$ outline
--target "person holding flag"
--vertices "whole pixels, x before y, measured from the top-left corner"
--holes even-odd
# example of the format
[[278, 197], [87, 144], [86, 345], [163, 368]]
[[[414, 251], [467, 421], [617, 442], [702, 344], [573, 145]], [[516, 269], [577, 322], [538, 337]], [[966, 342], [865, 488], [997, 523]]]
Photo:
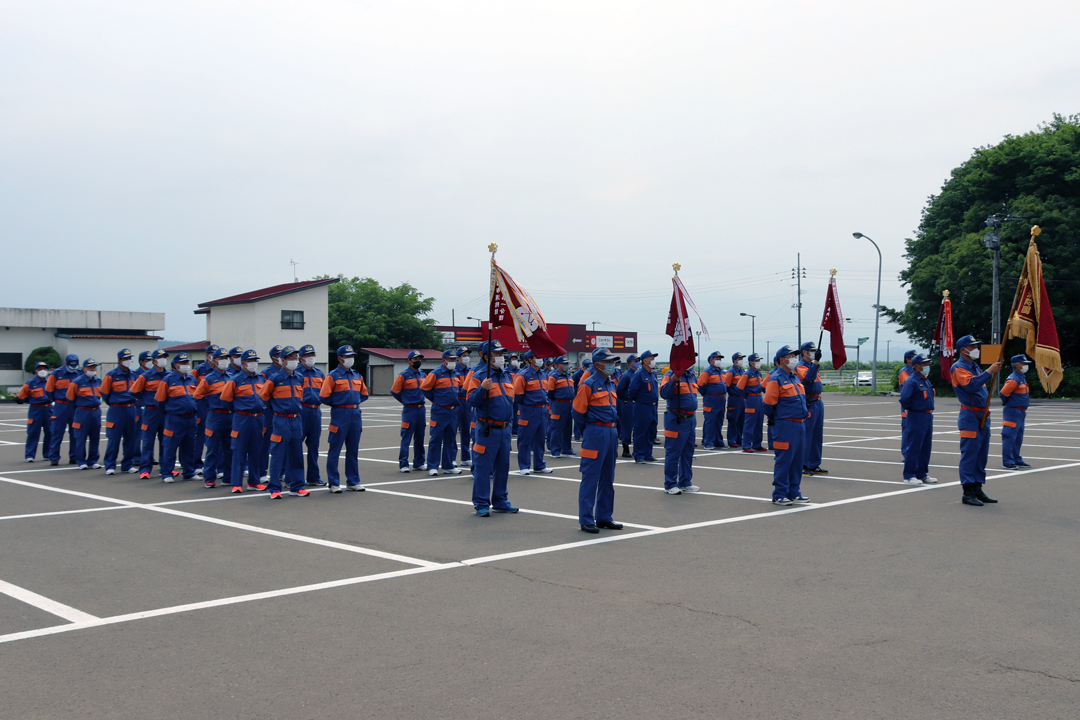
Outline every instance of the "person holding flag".
[[665, 455], [664, 464], [664, 492], [670, 495], [699, 492], [700, 488], [692, 483], [698, 384], [691, 368], [686, 368], [676, 376], [676, 362], [672, 360], [672, 366], [663, 376], [660, 383], [660, 395], [666, 402], [664, 421]]
[[511, 424], [514, 418], [513, 411], [514, 392], [511, 375], [505, 368], [505, 349], [497, 339], [481, 343], [479, 350], [483, 363], [470, 377], [466, 390], [468, 403], [475, 409], [477, 421], [475, 439], [472, 449], [474, 481], [472, 499], [477, 517], [489, 517], [491, 511], [498, 513], [517, 513], [519, 509], [509, 503], [507, 487], [511, 446]]
[[958, 468], [963, 491], [962, 502], [969, 505], [978, 506], [998, 501], [986, 496], [982, 488], [986, 481], [986, 465], [988, 458], [990, 436], [987, 382], [1000, 370], [1003, 363], [999, 360], [988, 367], [986, 371], [981, 371], [978, 365], [982, 342], [971, 335], [965, 335], [956, 342], [956, 350], [960, 357], [952, 367], [952, 384], [961, 407], [958, 418], [958, 426], [960, 437], [960, 459]]
[[805, 426], [804, 458], [802, 474], [808, 476], [829, 473], [820, 466], [823, 447], [823, 404], [820, 398], [823, 386], [819, 376], [821, 352], [813, 342], [809, 341], [800, 346], [801, 358], [796, 370], [804, 388], [808, 414]]

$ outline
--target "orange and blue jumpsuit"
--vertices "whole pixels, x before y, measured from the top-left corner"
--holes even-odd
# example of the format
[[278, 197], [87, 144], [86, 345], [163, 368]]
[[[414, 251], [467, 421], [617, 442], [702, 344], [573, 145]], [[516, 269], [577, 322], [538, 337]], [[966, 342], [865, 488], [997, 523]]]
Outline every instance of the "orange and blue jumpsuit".
[[695, 375], [689, 369], [677, 380], [670, 369], [661, 379], [660, 395], [666, 402], [664, 421], [665, 453], [664, 466], [664, 489], [688, 487], [692, 485], [692, 468], [696, 430], [696, 415], [698, 387]]
[[184, 480], [193, 478], [196, 470], [194, 452], [196, 428], [196, 403], [194, 395], [199, 382], [189, 374], [184, 374], [174, 370], [166, 375], [159, 384], [155, 396], [155, 401], [164, 414], [164, 431], [165, 438], [159, 470], [163, 480], [172, 478], [175, 474], [174, 470], [178, 458]]
[[642, 365], [635, 373], [627, 388], [627, 396], [634, 404], [633, 456], [636, 462], [655, 461], [653, 454], [653, 441], [656, 435], [658, 421], [657, 408], [659, 389], [655, 372]]
[[758, 369], [751, 367], [746, 369], [741, 373], [737, 382], [737, 387], [744, 392], [744, 421], [742, 433], [742, 446], [744, 451], [762, 451], [762, 432], [764, 416], [762, 394], [764, 390], [763, 377]]
[[107, 441], [104, 456], [104, 463], [106, 470], [116, 470], [117, 458], [122, 447], [121, 471], [126, 472], [132, 471], [139, 460], [139, 416], [138, 397], [134, 390], [134, 386], [139, 377], [139, 372], [119, 366], [105, 375], [101, 387], [101, 395], [103, 400], [109, 407], [106, 414], [105, 433]]
[[150, 475], [154, 461], [155, 442], [164, 451], [164, 413], [156, 399], [156, 394], [161, 382], [168, 373], [164, 369], [153, 366], [139, 374], [132, 387], [132, 392], [138, 395], [141, 400], [140, 439], [140, 458], [139, 469], [140, 475]]
[[22, 386], [17, 396], [19, 402], [29, 404], [27, 424], [27, 435], [25, 447], [25, 460], [33, 460], [37, 454], [38, 442], [44, 429], [44, 435], [42, 450], [43, 457], [47, 457], [51, 442], [51, 428], [52, 404], [45, 390], [49, 378], [40, 378], [35, 375]]
[[741, 447], [743, 429], [745, 418], [745, 393], [738, 388], [738, 378], [745, 370], [733, 364], [722, 376], [727, 389], [728, 398], [727, 407], [727, 420], [728, 424], [727, 441], [729, 447], [736, 448]]
[[1021, 465], [1025, 462], [1020, 453], [1024, 434], [1026, 413], [1029, 406], [1029, 388], [1024, 375], [1014, 369], [999, 392], [1003, 407], [1003, 424], [1001, 432], [1002, 444], [1002, 459], [1004, 465]]
[[509, 509], [507, 485], [511, 447], [511, 425], [514, 419], [514, 399], [513, 378], [509, 373], [494, 366], [490, 367], [491, 387], [486, 391], [479, 385], [489, 376], [487, 364], [481, 364], [473, 372], [466, 387], [467, 401], [476, 414], [475, 440], [472, 449], [474, 479], [472, 497], [474, 507], [479, 510], [490, 506], [499, 509]]
[[368, 399], [369, 394], [362, 376], [357, 370], [343, 368], [340, 364], [324, 378], [320, 394], [320, 402], [331, 407], [327, 463], [327, 479], [331, 487], [339, 487], [340, 481], [338, 465], [342, 447], [345, 447], [345, 473], [347, 485], [354, 487], [360, 485], [357, 454], [362, 430], [362, 417], [360, 405]]
[[[208, 437], [205, 432], [208, 420], [209, 405], [207, 399], [196, 399], [196, 430], [194, 444], [194, 450], [195, 464], [197, 468], [203, 468], [203, 457]], [[216, 369], [216, 365], [211, 361], [205, 361], [192, 369], [191, 375], [198, 381]]]
[[903, 478], [907, 480], [913, 479], [924, 480], [927, 476], [932, 447], [933, 425], [933, 414], [935, 399], [935, 392], [931, 381], [919, 373], [909, 373], [901, 389], [899, 400], [902, 411], [902, 436], [901, 451], [904, 459]]
[[291, 492], [302, 490], [305, 484], [304, 467], [303, 425], [300, 417], [304, 392], [303, 386], [305, 378], [296, 370], [291, 373], [286, 369], [281, 369], [266, 380], [259, 394], [262, 400], [268, 403], [273, 415], [273, 422], [270, 439], [272, 446], [270, 458], [268, 487], [271, 493], [280, 493], [282, 489], [281, 478], [285, 478]]
[[772, 500], [795, 499], [801, 496], [802, 465], [804, 453], [804, 422], [807, 416], [805, 390], [798, 376], [777, 366], [767, 378], [764, 400], [764, 412], [773, 424], [774, 474]]
[[70, 383], [81, 374], [76, 365], [70, 365], [70, 358], [75, 356], [68, 355], [67, 363], [52, 372], [46, 380], [46, 395], [53, 402], [52, 413], [50, 418], [51, 432], [51, 441], [47, 448], [49, 461], [58, 462], [60, 458], [60, 446], [64, 439], [65, 433], [69, 433], [69, 444], [68, 453], [70, 463], [75, 464], [74, 404], [66, 398]]
[[915, 374], [919, 374], [914, 370], [912, 365], [906, 363], [901, 366], [898, 372], [898, 388], [902, 390], [908, 378]]
[[634, 402], [627, 394], [630, 383], [638, 369], [638, 362], [630, 363], [617, 382], [617, 393], [619, 400], [619, 428], [620, 442], [627, 447], [633, 442], [634, 420]]
[[554, 370], [547, 377], [547, 390], [549, 402], [549, 420], [552, 426], [550, 448], [552, 457], [570, 457], [575, 456], [571, 442], [573, 419], [571, 415], [571, 405], [575, 397], [575, 388], [574, 381], [568, 373]]
[[808, 416], [805, 426], [805, 436], [803, 468], [807, 471], [818, 469], [822, 460], [824, 419], [823, 406], [821, 395], [823, 386], [819, 375], [820, 365], [816, 363], [809, 363], [804, 359], [799, 362], [796, 371], [805, 388]]
[[459, 360], [455, 362], [453, 377], [457, 394], [458, 405], [455, 411], [455, 457], [457, 454], [456, 449], [460, 444], [460, 458], [466, 466], [471, 465], [471, 457], [470, 453], [471, 437], [472, 414], [465, 400], [465, 382], [470, 369]]
[[260, 397], [260, 393], [266, 381], [262, 374], [249, 372], [244, 368], [237, 372], [226, 372], [229, 379], [221, 393], [221, 401], [232, 408], [232, 429], [230, 434], [232, 441], [232, 453], [231, 480], [233, 487], [242, 487], [244, 466], [250, 469], [249, 488], [258, 483], [257, 469], [259, 465], [264, 429], [263, 418], [267, 406]]
[[580, 467], [582, 477], [579, 492], [579, 524], [584, 525], [593, 525], [597, 522], [611, 522], [613, 518], [614, 492], [614, 475], [619, 443], [617, 427], [617, 395], [615, 383], [601, 373], [593, 373], [578, 386], [573, 403], [574, 419], [580, 418], [583, 428]]
[[[583, 362], [581, 366], [572, 376], [573, 383], [575, 388], [580, 388], [582, 383], [590, 374], [591, 362], [587, 363]], [[573, 428], [573, 439], [580, 442], [582, 438], [583, 426], [575, 415], [572, 422]]]
[[207, 414], [202, 434], [205, 438], [206, 455], [204, 465], [204, 477], [206, 482], [215, 482], [220, 474], [223, 486], [232, 484], [232, 451], [231, 446], [232, 408], [220, 398], [230, 378], [225, 372], [213, 369], [200, 377], [194, 396], [197, 402], [206, 402]]
[[427, 454], [427, 470], [438, 470], [440, 463], [443, 470], [453, 470], [455, 455], [456, 418], [458, 403], [458, 388], [455, 383], [454, 370], [448, 370], [443, 363], [436, 369], [427, 373], [421, 383], [421, 390], [426, 398], [432, 402], [431, 412], [429, 444]]
[[301, 417], [304, 443], [307, 455], [306, 464], [306, 484], [321, 486], [328, 484], [321, 477], [319, 466], [319, 449], [322, 427], [321, 390], [325, 377], [323, 371], [314, 366], [308, 368], [301, 363], [294, 371], [303, 377], [303, 392]]
[[727, 385], [724, 379], [726, 373], [718, 367], [710, 366], [703, 371], [697, 378], [698, 391], [702, 396], [703, 424], [703, 435], [702, 442], [704, 449], [709, 450], [725, 447], [722, 428], [727, 404]]
[[960, 437], [960, 459], [958, 467], [961, 485], [984, 484], [986, 480], [986, 465], [988, 458], [991, 430], [988, 416], [980, 431], [979, 424], [989, 412], [988, 403], [989, 393], [985, 383], [993, 376], [983, 371], [968, 359], [962, 356], [952, 365], [952, 382], [956, 396], [961, 406], [958, 418], [958, 426]]
[[102, 380], [96, 376], [92, 378], [81, 372], [68, 386], [66, 398], [75, 408], [72, 426], [74, 430], [75, 462], [79, 465], [97, 464], [99, 459], [99, 451], [101, 420], [100, 406], [101, 402], [100, 391]]
[[420, 386], [425, 374], [423, 371], [408, 367], [396, 376], [391, 388], [391, 395], [402, 404], [401, 437], [399, 456], [399, 467], [404, 468], [409, 466], [409, 447], [411, 442], [414, 448], [413, 459], [413, 469], [422, 469], [425, 465], [425, 430], [426, 418], [425, 399]]
[[[268, 402], [264, 410], [263, 421], [264, 432], [262, 436], [260, 450], [258, 456], [258, 462], [254, 467], [258, 470], [257, 474], [261, 481], [268, 476], [271, 460], [271, 455], [277, 451], [277, 445], [271, 442], [273, 423], [273, 412]], [[283, 369], [276, 363], [272, 362], [271, 365], [259, 372], [265, 382], [272, 380], [277, 373]], [[248, 468], [250, 473], [252, 468]]]
[[544, 459], [548, 420], [550, 412], [547, 394], [544, 388], [543, 371], [525, 367], [517, 373], [513, 383], [518, 410], [518, 460], [519, 470], [543, 470], [547, 467]]

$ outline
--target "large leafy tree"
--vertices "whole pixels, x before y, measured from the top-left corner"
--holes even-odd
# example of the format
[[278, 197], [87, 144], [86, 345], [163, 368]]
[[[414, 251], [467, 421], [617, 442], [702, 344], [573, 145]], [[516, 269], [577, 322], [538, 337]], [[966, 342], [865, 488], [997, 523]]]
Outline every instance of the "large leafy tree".
[[440, 337], [434, 329], [435, 320], [422, 317], [432, 310], [434, 299], [425, 297], [407, 282], [395, 287], [384, 288], [375, 279], [354, 277], [350, 279], [339, 274], [340, 281], [329, 286], [329, 344], [332, 349], [347, 344], [358, 347], [441, 348]]
[[[1038, 240], [1046, 281], [1066, 365], [1080, 363], [1080, 115], [1065, 117], [1056, 114], [1052, 121], [1022, 136], [1008, 136], [998, 145], [976, 149], [971, 158], [953, 171], [938, 195], [930, 196], [915, 238], [906, 240], [908, 266], [899, 277], [909, 288], [909, 299], [902, 311], [883, 307], [882, 311], [922, 345], [930, 346], [944, 289], [951, 292], [955, 338], [970, 332], [985, 340], [990, 340], [992, 293], [992, 255], [983, 245], [987, 217], [997, 212], [1036, 218], [1028, 222], [1005, 223], [1001, 236], [1001, 328], [1004, 333], [1016, 285], [1027, 250], [1031, 224], [1039, 224], [1043, 231]], [[1023, 351], [1023, 342], [1014, 339], [1007, 349], [1010, 354]]]

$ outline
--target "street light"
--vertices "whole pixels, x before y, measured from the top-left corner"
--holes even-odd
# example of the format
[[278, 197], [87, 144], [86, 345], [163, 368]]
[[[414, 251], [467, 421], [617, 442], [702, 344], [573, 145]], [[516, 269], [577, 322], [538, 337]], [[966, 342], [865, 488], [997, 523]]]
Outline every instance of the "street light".
[[877, 356], [878, 336], [880, 309], [880, 296], [882, 264], [882, 257], [880, 249], [872, 239], [859, 232], [856, 232], [852, 235], [857, 239], [865, 238], [873, 244], [878, 253], [879, 257], [878, 285], [877, 290], [877, 301], [875, 307], [875, 321], [872, 374], [872, 394], [876, 394], [877, 368]]
[[481, 326], [483, 321], [479, 318], [471, 317], [472, 316], [467, 316], [468, 321], [469, 320], [474, 320], [478, 322], [478, 327], [480, 327]]
[[756, 353], [755, 344], [755, 323], [756, 315], [749, 314], [744, 312], [739, 314], [742, 316], [747, 316], [752, 318], [752, 354]]

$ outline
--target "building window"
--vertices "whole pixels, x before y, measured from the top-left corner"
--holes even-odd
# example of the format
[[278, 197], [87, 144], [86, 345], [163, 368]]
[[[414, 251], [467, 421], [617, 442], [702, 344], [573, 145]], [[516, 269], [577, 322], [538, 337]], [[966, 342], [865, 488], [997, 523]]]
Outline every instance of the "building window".
[[4, 353], [0, 353], [0, 370], [14, 370], [23, 371], [23, 361], [21, 353], [12, 353], [6, 352]]
[[305, 324], [303, 311], [287, 310], [281, 310], [281, 329], [304, 329]]

